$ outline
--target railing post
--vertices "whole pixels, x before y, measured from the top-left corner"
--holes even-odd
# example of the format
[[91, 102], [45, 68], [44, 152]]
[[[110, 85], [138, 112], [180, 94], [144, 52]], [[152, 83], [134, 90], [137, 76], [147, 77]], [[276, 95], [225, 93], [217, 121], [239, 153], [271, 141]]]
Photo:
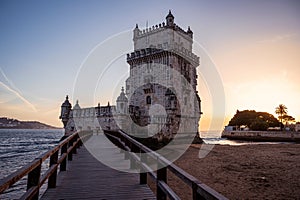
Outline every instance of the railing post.
[[158, 161], [157, 167], [158, 165], [157, 176], [157, 184], [156, 182], [157, 190], [157, 199], [160, 200], [165, 200], [167, 199], [167, 195], [164, 192], [159, 186], [158, 182], [161, 181], [165, 181], [163, 182], [167, 183], [167, 169], [166, 167], [162, 167], [162, 165], [159, 161], [158, 159], [157, 163]]
[[206, 199], [202, 197], [197, 191], [198, 187], [196, 183], [192, 183], [192, 190], [193, 200], [203, 200]]
[[[128, 152], [125, 148], [124, 152], [125, 156], [124, 154], [124, 158], [125, 160], [129, 159], [129, 150]], [[124, 138], [125, 146], [129, 147], [128, 139]]]
[[[66, 158], [61, 162], [60, 167], [60, 171], [66, 171], [67, 162], [67, 158]], [[67, 143], [63, 145], [61, 149], [61, 154], [62, 156], [65, 152], [67, 155], [68, 143]]]
[[[123, 142], [125, 144], [124, 138], [120, 133], [119, 135], [121, 142]], [[120, 153], [122, 153], [124, 150], [125, 153], [126, 150], [125, 149], [123, 150], [121, 147], [120, 149]]]
[[[77, 154], [77, 152], [78, 144], [76, 144], [73, 149], [73, 154]], [[75, 138], [74, 136], [73, 144], [74, 146], [74, 141], [76, 143], [78, 138], [78, 134]]]
[[[73, 157], [73, 150], [69, 152], [68, 155], [68, 160], [70, 161], [74, 160], [72, 159]], [[71, 147], [72, 147], [73, 143], [73, 137], [68, 143], [68, 148]]]
[[[136, 169], [137, 165], [136, 167], [136, 161], [131, 155], [130, 160], [130, 168], [132, 169]], [[136, 153], [137, 151], [137, 147], [132, 143], [130, 143], [130, 149], [132, 154]]]
[[147, 157], [146, 153], [141, 150], [140, 154], [141, 156], [140, 172], [140, 184], [147, 184], [147, 174], [148, 173], [144, 172], [143, 166], [142, 168], [142, 164], [146, 164], [147, 166]]
[[[40, 175], [41, 171], [41, 165], [42, 163], [40, 158], [37, 159], [40, 161], [38, 166], [35, 168], [30, 172], [29, 171], [27, 182], [27, 192], [31, 187], [38, 186], [39, 186]], [[34, 196], [33, 195], [32, 199], [37, 200], [38, 200], [39, 194], [39, 188], [38, 190]]]
[[80, 148], [83, 144], [82, 138], [81, 138], [79, 134], [78, 133], [78, 138], [80, 138], [79, 142], [78, 143], [78, 148]]
[[[52, 174], [50, 176], [48, 182], [48, 188], [54, 188], [56, 187], [57, 173], [57, 166], [56, 168]], [[52, 156], [51, 154], [50, 161], [50, 168], [54, 165], [56, 165], [58, 160], [58, 151], [56, 151]]]
[[[80, 142], [79, 143], [80, 147], [83, 146], [83, 139], [85, 139], [79, 136], [80, 138]], [[84, 136], [82, 137], [86, 137], [88, 136]]]

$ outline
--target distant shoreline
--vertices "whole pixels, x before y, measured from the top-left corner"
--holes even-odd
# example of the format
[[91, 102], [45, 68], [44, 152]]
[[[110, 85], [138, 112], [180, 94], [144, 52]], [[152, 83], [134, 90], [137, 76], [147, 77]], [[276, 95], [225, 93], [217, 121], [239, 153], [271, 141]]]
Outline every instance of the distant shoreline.
[[0, 130], [56, 130], [61, 129], [63, 130], [64, 128], [54, 127], [50, 128], [52, 127], [46, 128], [24, 128], [10, 127], [12, 128], [8, 127], [0, 127]]
[[222, 138], [226, 138], [232, 140], [236, 140], [253, 141], [272, 142], [293, 142], [300, 143], [300, 132], [296, 132], [288, 131], [290, 132], [282, 131], [233, 131], [223, 131], [222, 134]]
[[21, 121], [16, 119], [4, 117], [0, 117], [0, 129], [61, 129], [60, 127], [56, 127], [43, 123], [36, 121]]

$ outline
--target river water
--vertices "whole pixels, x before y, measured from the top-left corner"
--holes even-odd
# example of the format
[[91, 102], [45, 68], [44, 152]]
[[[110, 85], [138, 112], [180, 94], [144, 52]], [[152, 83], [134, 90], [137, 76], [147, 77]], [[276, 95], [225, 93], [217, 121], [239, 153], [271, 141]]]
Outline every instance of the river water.
[[[37, 129], [39, 130], [29, 129], [0, 129], [0, 179], [5, 177], [33, 160], [33, 159], [46, 152], [59, 143], [60, 140], [64, 133], [64, 129], [55, 129], [45, 130]], [[25, 190], [24, 185], [26, 185], [25, 178], [21, 181], [16, 183], [11, 189], [7, 190], [4, 194], [0, 195], [0, 199], [14, 199], [19, 197]], [[42, 168], [44, 170], [48, 167], [46, 162]]]
[[215, 131], [206, 131], [200, 132], [200, 137], [204, 140], [202, 141], [206, 144], [216, 145], [214, 144], [223, 145], [229, 145], [234, 146], [245, 145], [249, 145], [266, 144], [291, 144], [294, 142], [255, 142], [251, 141], [235, 140], [230, 140], [225, 138], [221, 138], [222, 132], [223, 131], [217, 130]]

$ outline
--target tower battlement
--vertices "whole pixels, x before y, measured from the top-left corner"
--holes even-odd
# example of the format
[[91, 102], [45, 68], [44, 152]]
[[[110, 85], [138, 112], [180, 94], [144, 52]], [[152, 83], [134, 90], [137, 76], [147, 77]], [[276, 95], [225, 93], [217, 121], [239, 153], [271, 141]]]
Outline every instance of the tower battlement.
[[138, 24], [133, 31], [134, 51], [148, 48], [152, 48], [163, 49], [171, 52], [174, 51], [178, 52], [183, 55], [185, 55], [193, 62], [197, 63], [196, 58], [192, 53], [193, 36], [193, 32], [191, 30], [189, 26], [186, 32], [180, 27], [174, 23], [174, 17], [170, 10], [169, 13], [166, 17], [166, 22], [164, 22], [142, 30], [139, 29]]
[[190, 31], [189, 27], [187, 31], [184, 30], [179, 26], [175, 24], [173, 25], [175, 26], [170, 27], [165, 24], [165, 22], [163, 22], [158, 24], [152, 26], [152, 27], [147, 28], [140, 30], [136, 25], [137, 30], [135, 35], [134, 36], [135, 38], [149, 36], [149, 35], [157, 32], [162, 31], [168, 28], [173, 30], [176, 31], [180, 32], [187, 39], [191, 38], [192, 41], [193, 36]]
[[144, 58], [160, 54], [175, 54], [179, 55], [187, 60], [195, 66], [197, 67], [199, 64], [199, 57], [187, 49], [186, 49], [183, 47], [179, 48], [176, 46], [173, 47], [173, 48], [167, 45], [162, 48], [156, 49], [158, 48], [148, 48], [137, 50], [136, 50], [133, 52], [127, 54], [127, 62], [131, 62], [135, 60], [140, 58]]

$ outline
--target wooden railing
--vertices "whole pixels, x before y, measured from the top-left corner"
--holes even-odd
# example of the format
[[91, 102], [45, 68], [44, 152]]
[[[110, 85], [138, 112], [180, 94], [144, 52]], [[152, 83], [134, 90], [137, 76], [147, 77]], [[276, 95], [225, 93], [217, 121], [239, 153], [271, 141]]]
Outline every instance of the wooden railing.
[[[125, 158], [130, 159], [131, 168], [138, 168], [141, 170], [140, 177], [140, 184], [147, 184], [147, 173], [156, 183], [156, 194], [158, 200], [164, 200], [168, 198], [172, 200], [176, 200], [180, 198], [170, 187], [167, 183], [167, 169], [179, 178], [185, 183], [192, 189], [192, 196], [193, 200], [204, 199], [228, 199], [208, 186], [202, 183], [196, 178], [183, 170], [171, 162], [161, 155], [152, 150], [134, 139], [122, 131], [115, 132], [113, 131], [104, 131], [113, 142], [118, 142], [120, 146], [128, 152], [125, 152]], [[157, 162], [158, 169], [156, 173], [145, 163], [149, 157]], [[135, 152], [129, 154], [128, 151]]]
[[[38, 157], [28, 164], [10, 175], [0, 180], [0, 194], [1, 194], [12, 186], [17, 182], [27, 175], [27, 188], [26, 193], [22, 195], [20, 199], [38, 199], [41, 186], [48, 180], [48, 188], [56, 188], [56, 183], [58, 167], [60, 171], [66, 171], [67, 167], [67, 158], [70, 162], [74, 156], [71, 155], [76, 154], [76, 149], [82, 145], [82, 141], [78, 134], [84, 134], [76, 132], [62, 141], [56, 146], [52, 149]], [[41, 174], [42, 163], [46, 161], [50, 157], [49, 169], [45, 173]], [[61, 155], [59, 157], [59, 151]]]
[[[201, 182], [193, 176], [189, 174], [159, 154], [150, 149], [139, 142], [135, 140], [125, 133], [121, 131], [116, 132], [110, 131], [105, 132], [115, 144], [117, 142], [120, 147], [126, 150], [125, 158], [130, 159], [131, 168], [140, 168], [141, 171], [140, 176], [140, 184], [147, 184], [147, 173], [156, 183], [157, 195], [157, 199], [168, 199], [176, 200], [180, 198], [170, 187], [167, 183], [168, 170], [178, 177], [192, 189], [193, 199], [226, 199], [226, 198], [211, 188]], [[67, 160], [71, 161], [73, 157], [72, 155], [76, 153], [76, 149], [82, 145], [82, 138], [88, 138], [89, 134], [87, 133], [82, 134], [76, 132], [61, 142], [52, 149], [40, 156], [30, 163], [8, 176], [0, 180], [0, 194], [12, 186], [17, 182], [27, 175], [27, 190], [20, 199], [38, 199], [41, 186], [48, 180], [48, 188], [56, 188], [58, 167], [60, 171], [66, 171], [67, 167]], [[156, 173], [147, 165], [147, 161], [150, 157], [157, 162], [158, 168]], [[49, 169], [41, 175], [41, 165], [50, 157]], [[136, 152], [134, 153], [128, 153], [130, 152]]]

